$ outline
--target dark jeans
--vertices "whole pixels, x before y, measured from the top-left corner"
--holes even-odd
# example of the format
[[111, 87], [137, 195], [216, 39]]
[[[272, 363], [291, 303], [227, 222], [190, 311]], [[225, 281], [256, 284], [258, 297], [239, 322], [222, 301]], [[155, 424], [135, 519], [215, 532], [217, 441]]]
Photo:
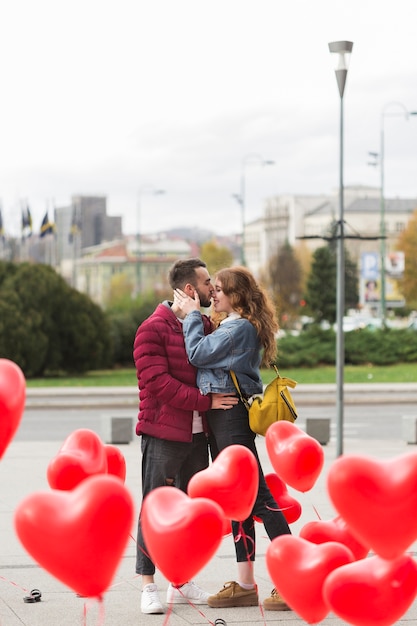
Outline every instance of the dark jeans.
[[283, 534], [291, 534], [287, 521], [273, 497], [266, 483], [257, 452], [255, 442], [255, 434], [250, 430], [247, 411], [243, 404], [240, 402], [228, 410], [214, 409], [208, 411], [207, 416], [211, 434], [210, 441], [211, 455], [214, 460], [220, 451], [229, 446], [237, 444], [242, 445], [250, 449], [257, 459], [259, 471], [259, 485], [256, 500], [250, 516], [242, 523], [233, 521], [232, 525], [237, 561], [255, 560], [255, 524], [253, 516], [262, 519], [266, 532], [271, 540]]
[[[209, 460], [208, 455], [208, 440], [204, 433], [194, 434], [192, 442], [188, 443], [164, 440], [142, 435], [141, 447], [142, 451], [142, 500], [152, 490], [162, 486], [172, 485], [186, 492], [189, 480], [197, 472], [207, 468]], [[143, 575], [153, 575], [155, 571], [155, 566], [148, 555], [142, 534], [140, 514], [139, 514], [137, 540], [136, 573]]]

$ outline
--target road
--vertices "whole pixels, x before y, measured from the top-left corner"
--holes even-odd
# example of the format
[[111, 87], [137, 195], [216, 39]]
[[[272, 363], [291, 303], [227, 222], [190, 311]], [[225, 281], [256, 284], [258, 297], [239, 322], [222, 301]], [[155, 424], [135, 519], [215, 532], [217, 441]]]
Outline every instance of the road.
[[[53, 441], [62, 442], [75, 429], [90, 428], [102, 436], [103, 430], [103, 420], [116, 416], [131, 417], [134, 426], [137, 416], [137, 390], [132, 388], [109, 390], [98, 390], [95, 388], [79, 390], [29, 390], [24, 414], [19, 429], [15, 436], [15, 441]], [[402, 439], [402, 415], [417, 415], [417, 385], [409, 383], [402, 385], [394, 385], [389, 388], [385, 385], [345, 385], [344, 428], [344, 438], [362, 439]], [[296, 424], [305, 429], [305, 419], [321, 417], [330, 419], [332, 440], [336, 433], [336, 398], [334, 385], [304, 385], [301, 390], [294, 390], [293, 396], [300, 414]]]

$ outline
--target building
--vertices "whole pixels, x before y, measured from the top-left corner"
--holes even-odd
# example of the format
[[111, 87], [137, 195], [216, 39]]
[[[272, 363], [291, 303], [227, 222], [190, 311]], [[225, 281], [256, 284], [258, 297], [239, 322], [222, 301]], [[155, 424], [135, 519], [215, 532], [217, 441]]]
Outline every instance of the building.
[[105, 196], [93, 196], [73, 195], [70, 206], [55, 208], [54, 215], [56, 230], [56, 251], [57, 265], [61, 273], [71, 284], [75, 286], [75, 260], [79, 258], [83, 249], [102, 244], [102, 243], [117, 240], [122, 238], [122, 217], [107, 216], [107, 200]]
[[298, 238], [304, 231], [304, 217], [307, 212], [326, 201], [326, 196], [296, 195], [287, 194], [267, 199], [263, 216], [245, 227], [245, 256], [248, 267], [257, 275], [266, 267], [268, 262], [287, 241], [294, 247]]
[[[304, 240], [311, 252], [325, 244], [326, 238], [330, 235], [332, 226], [339, 220], [339, 192], [327, 195], [285, 195], [267, 199], [263, 217], [245, 226], [245, 252], [248, 265], [256, 274], [260, 272], [286, 241], [292, 246], [296, 246], [298, 241]], [[344, 232], [346, 246], [353, 261], [359, 264], [363, 252], [375, 252], [380, 250], [381, 214], [380, 193], [379, 188], [357, 186], [345, 188], [344, 199]], [[385, 198], [385, 220], [386, 246], [387, 253], [393, 251], [396, 240], [401, 231], [405, 229], [412, 214], [417, 208], [417, 198], [402, 199], [398, 198]]]
[[70, 206], [55, 208], [54, 215], [58, 239], [58, 250], [60, 259], [73, 259], [73, 249], [74, 235], [79, 235], [79, 244], [81, 249], [101, 244], [106, 241], [111, 241], [122, 237], [122, 218], [118, 216], [107, 216], [107, 200], [105, 196], [91, 196], [73, 195]]
[[99, 245], [83, 249], [81, 257], [76, 260], [74, 283], [77, 290], [87, 294], [91, 299], [104, 308], [107, 304], [112, 290], [117, 288], [117, 283], [124, 284], [124, 288], [128, 289], [132, 298], [139, 294], [156, 293], [166, 294], [169, 289], [167, 277], [169, 269], [177, 259], [193, 256], [194, 251], [191, 245], [185, 241], [177, 238], [159, 237], [143, 238], [129, 237], [116, 241], [106, 242]]

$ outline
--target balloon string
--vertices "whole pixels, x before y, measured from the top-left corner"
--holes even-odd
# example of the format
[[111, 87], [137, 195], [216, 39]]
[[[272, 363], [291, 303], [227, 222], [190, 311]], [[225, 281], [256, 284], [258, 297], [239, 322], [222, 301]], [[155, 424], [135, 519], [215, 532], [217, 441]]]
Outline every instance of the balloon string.
[[[236, 544], [239, 540], [243, 539], [245, 549], [247, 556], [247, 560], [250, 561], [250, 557], [254, 554], [255, 548], [255, 544], [254, 540], [245, 533], [243, 527], [242, 521], [239, 521], [239, 531], [234, 540]], [[252, 549], [250, 553], [248, 547], [248, 546], [248, 540], [250, 541], [252, 545]]]
[[266, 505], [265, 507], [267, 510], [276, 511], [280, 511], [282, 512], [291, 509], [291, 507], [290, 505], [286, 507], [280, 507], [278, 506], [277, 508]]
[[[197, 610], [201, 617], [205, 619], [210, 626], [216, 626], [218, 619], [214, 622], [213, 622], [201, 611], [194, 605], [189, 601], [189, 604], [196, 610]], [[168, 606], [168, 609], [164, 619], [163, 626], [168, 626], [170, 617], [173, 611], [172, 606], [172, 604]], [[226, 626], [226, 622], [222, 619], [222, 624]]]
[[320, 521], [322, 519], [317, 509], [313, 503], [312, 506], [312, 507], [314, 511], [317, 516], [317, 517]]
[[163, 626], [168, 626], [170, 615], [171, 617], [172, 609], [172, 605], [169, 605], [168, 608], [163, 624]]
[[[243, 539], [248, 561], [250, 562], [250, 558], [253, 553], [254, 555], [255, 549], [255, 543], [253, 539], [244, 533], [242, 521], [239, 521], [239, 535], [236, 535], [235, 542], [241, 538]], [[266, 626], [265, 616], [262, 604], [260, 601], [258, 604], [263, 622], [264, 622], [264, 626]], [[249, 552], [248, 547], [248, 539], [252, 544], [252, 552]], [[253, 525], [254, 523], [252, 518]]]
[[89, 602], [85, 602], [83, 606], [83, 626], [87, 626], [87, 615], [89, 610], [92, 606], [94, 602], [98, 602], [99, 606], [97, 626], [103, 626], [105, 622], [105, 609], [102, 595], [94, 599], [90, 599]]
[[113, 589], [117, 587], [126, 583], [128, 583], [132, 580], [134, 580], [141, 577], [141, 574], [137, 574], [131, 578], [127, 579], [123, 579], [118, 582], [113, 583], [109, 588], [109, 589]]
[[0, 576], [0, 580], [1, 580], [10, 584], [13, 586], [14, 586], [25, 592], [26, 592], [30, 591], [26, 588], [21, 586], [17, 583], [2, 576]]
[[262, 603], [260, 601], [259, 603], [259, 607], [261, 615], [262, 618], [264, 622], [264, 626], [266, 626], [265, 615]]

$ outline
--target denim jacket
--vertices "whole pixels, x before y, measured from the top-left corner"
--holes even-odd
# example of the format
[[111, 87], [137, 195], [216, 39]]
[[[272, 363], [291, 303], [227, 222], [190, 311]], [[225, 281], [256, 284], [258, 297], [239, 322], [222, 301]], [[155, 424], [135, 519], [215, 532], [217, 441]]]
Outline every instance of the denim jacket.
[[198, 368], [197, 384], [203, 396], [209, 393], [234, 393], [236, 389], [230, 376], [230, 369], [235, 371], [242, 393], [249, 397], [263, 392], [263, 384], [260, 376], [261, 348], [260, 342], [255, 328], [249, 320], [242, 318], [226, 320], [211, 334], [205, 336], [200, 312], [194, 311], [187, 315], [183, 323], [183, 329], [187, 354], [191, 364]]

